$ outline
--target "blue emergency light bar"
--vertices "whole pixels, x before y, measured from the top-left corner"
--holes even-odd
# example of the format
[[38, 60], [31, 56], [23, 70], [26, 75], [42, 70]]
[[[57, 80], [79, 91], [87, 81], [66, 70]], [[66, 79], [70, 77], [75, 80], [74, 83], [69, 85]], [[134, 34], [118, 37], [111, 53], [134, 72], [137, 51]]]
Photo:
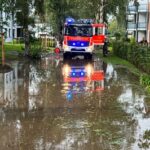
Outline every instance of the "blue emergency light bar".
[[78, 23], [89, 24], [95, 23], [94, 22], [94, 20], [92, 19], [81, 19], [77, 20]]
[[94, 20], [92, 19], [82, 19], [76, 20], [70, 17], [66, 18], [65, 24], [67, 25], [76, 24], [90, 24], [94, 23]]
[[70, 17], [68, 19], [67, 17], [65, 23], [71, 25], [69, 24], [74, 24], [75, 23], [75, 19], [74, 19]]

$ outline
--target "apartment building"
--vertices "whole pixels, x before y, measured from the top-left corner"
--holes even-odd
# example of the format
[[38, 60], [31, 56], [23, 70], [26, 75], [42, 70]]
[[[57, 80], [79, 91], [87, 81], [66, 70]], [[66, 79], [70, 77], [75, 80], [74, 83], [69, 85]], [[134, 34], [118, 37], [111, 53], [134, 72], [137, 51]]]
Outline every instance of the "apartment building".
[[[8, 14], [4, 12], [2, 12], [2, 15], [0, 12], [0, 23], [1, 25], [3, 21], [3, 31], [5, 34], [5, 42], [12, 42], [13, 39], [18, 39], [23, 37], [23, 31], [22, 27], [17, 24], [15, 20], [16, 20], [16, 18], [12, 19], [12, 18], [11, 14]], [[37, 38], [39, 38], [41, 34], [49, 35], [52, 31], [52, 28], [46, 23], [41, 23], [38, 17], [36, 17], [35, 21], [35, 25], [34, 27], [30, 26], [29, 25], [29, 30], [33, 33], [32, 35]]]
[[135, 1], [133, 0], [131, 0], [128, 5], [127, 8], [126, 16], [127, 28], [127, 33], [128, 37], [135, 37], [135, 38], [137, 42], [141, 42], [143, 40], [147, 40], [148, 43], [150, 43], [150, 18], [149, 20], [150, 14], [150, 0], [137, 0], [135, 4]]
[[23, 31], [21, 26], [18, 26], [16, 22], [15, 21], [15, 17], [13, 20], [11, 15], [12, 14], [10, 14], [3, 12], [1, 14], [0, 12], [1, 24], [3, 23], [3, 31], [5, 34], [5, 42], [12, 42], [13, 39], [15, 39], [23, 37]]

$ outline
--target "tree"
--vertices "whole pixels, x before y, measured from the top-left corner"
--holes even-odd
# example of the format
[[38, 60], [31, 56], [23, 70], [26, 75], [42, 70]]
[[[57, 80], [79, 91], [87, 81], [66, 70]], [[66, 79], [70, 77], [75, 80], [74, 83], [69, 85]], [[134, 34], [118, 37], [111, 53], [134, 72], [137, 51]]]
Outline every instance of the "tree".
[[35, 22], [32, 21], [34, 21], [30, 14], [31, 14], [31, 8], [33, 8], [32, 4], [32, 0], [16, 0], [16, 7], [18, 11], [16, 12], [16, 16], [17, 22], [19, 25], [23, 27], [23, 33], [24, 37], [25, 49], [24, 54], [25, 56], [29, 55], [29, 44], [30, 46], [29, 37], [29, 28], [28, 30], [29, 25], [30, 25]]
[[120, 21], [121, 19], [121, 23], [124, 24], [125, 24], [123, 21], [125, 16], [126, 8], [126, 4], [128, 0], [124, 0], [120, 1], [116, 0], [83, 0], [85, 1], [79, 0], [73, 0], [75, 1], [69, 0], [46, 0], [48, 3], [49, 17], [50, 15], [51, 22], [50, 22], [54, 32], [58, 37], [61, 37], [63, 26], [64, 22], [66, 17], [70, 16], [76, 18], [92, 18], [96, 20], [96, 22], [107, 22], [108, 20], [108, 15], [112, 15], [116, 16], [117, 20]]
[[70, 16], [75, 17], [76, 15], [76, 13], [74, 11], [76, 5], [76, 1], [68, 0], [49, 0], [48, 6], [49, 10], [49, 12], [51, 19], [51, 24], [53, 28], [55, 34], [56, 34], [58, 38], [60, 38], [62, 33], [63, 25], [66, 17]]
[[2, 34], [3, 30], [3, 13], [2, 15], [3, 11], [3, 0], [0, 0], [0, 31]]
[[[79, 8], [79, 10], [82, 10], [77, 12], [79, 12], [79, 17], [80, 15], [88, 18], [89, 17], [95, 18], [96, 20], [96, 22], [107, 22], [107, 16], [109, 15], [113, 15], [117, 17], [118, 18], [124, 13], [125, 15], [126, 9], [126, 5], [128, 1], [129, 0], [124, 0], [120, 1], [116, 0], [83, 0], [85, 1], [78, 0]], [[120, 15], [120, 12], [124, 12], [122, 13]], [[124, 15], [123, 15], [124, 18], [126, 16]]]
[[5, 12], [6, 8], [5, 10], [6, 6], [6, 1], [4, 0], [0, 0], [0, 32], [3, 33], [3, 27], [5, 23], [6, 25], [6, 21], [3, 20], [3, 12]]
[[23, 27], [24, 40], [25, 44], [25, 50], [24, 55], [27, 56], [29, 55], [30, 43], [30, 41], [29, 36], [30, 38], [29, 26], [34, 26], [35, 20], [34, 14], [35, 16], [35, 14], [40, 16], [41, 19], [44, 15], [44, 0], [38, 0], [40, 1], [32, 0], [16, 0], [16, 6], [17, 10], [16, 13], [17, 23], [21, 26]]
[[10, 33], [11, 35], [10, 36], [12, 41], [13, 39], [13, 28], [15, 20], [14, 21], [16, 9], [16, 0], [5, 0], [5, 12], [10, 15], [8, 15], [9, 17], [10, 20], [11, 18], [11, 29], [10, 27], [11, 31]]

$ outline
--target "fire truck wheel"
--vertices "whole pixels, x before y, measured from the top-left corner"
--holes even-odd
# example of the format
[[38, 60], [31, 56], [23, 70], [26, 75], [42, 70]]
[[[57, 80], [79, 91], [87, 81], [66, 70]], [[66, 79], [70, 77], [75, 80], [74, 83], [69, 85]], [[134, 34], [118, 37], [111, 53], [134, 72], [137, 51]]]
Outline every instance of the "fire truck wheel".
[[92, 54], [88, 54], [90, 53], [84, 55], [85, 59], [91, 60], [92, 58]]
[[69, 53], [65, 53], [64, 52], [63, 57], [65, 60], [70, 58], [70, 57]]

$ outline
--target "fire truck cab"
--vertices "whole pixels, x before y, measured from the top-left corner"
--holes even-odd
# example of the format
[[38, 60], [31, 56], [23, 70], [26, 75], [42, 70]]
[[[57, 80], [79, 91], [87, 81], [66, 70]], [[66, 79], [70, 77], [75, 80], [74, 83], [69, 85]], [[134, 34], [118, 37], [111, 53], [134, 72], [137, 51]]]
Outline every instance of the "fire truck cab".
[[75, 21], [74, 19], [70, 18], [66, 20], [66, 21], [64, 29], [63, 44], [64, 59], [69, 58], [76, 55], [84, 55], [85, 58], [91, 59], [93, 54], [95, 45], [104, 45], [104, 44], [106, 37], [105, 35], [106, 31], [106, 25], [104, 24], [94, 24], [91, 20], [85, 19], [83, 19], [79, 21]]

